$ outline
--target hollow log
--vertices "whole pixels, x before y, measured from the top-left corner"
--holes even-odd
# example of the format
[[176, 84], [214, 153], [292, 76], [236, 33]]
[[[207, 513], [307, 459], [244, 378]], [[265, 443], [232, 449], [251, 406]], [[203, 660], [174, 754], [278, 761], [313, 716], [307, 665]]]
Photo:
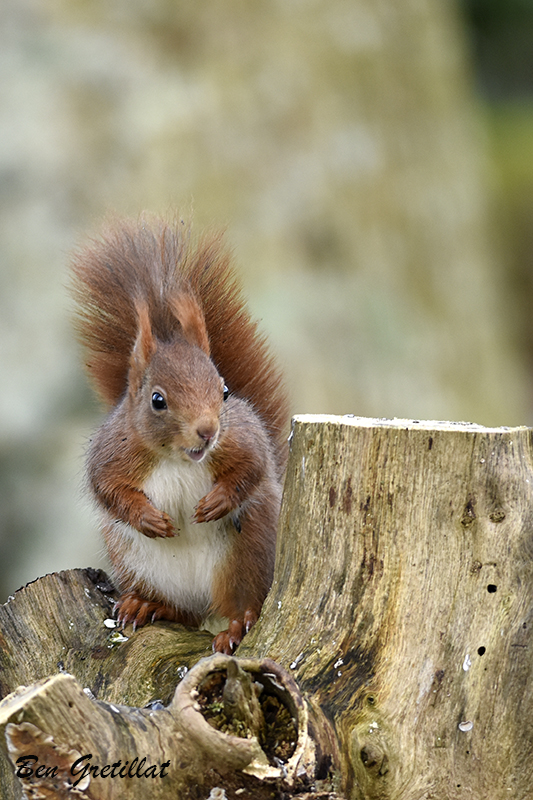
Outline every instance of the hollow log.
[[[268, 660], [238, 660], [220, 655], [205, 657], [211, 650], [212, 635], [205, 631], [188, 630], [177, 624], [159, 622], [134, 632], [130, 626], [124, 631], [109, 627], [115, 593], [103, 572], [93, 570], [74, 570], [47, 576], [23, 588], [0, 611], [1, 650], [0, 661], [4, 700], [0, 703], [0, 729], [4, 755], [0, 762], [0, 798], [75, 797], [99, 800], [127, 797], [182, 798], [206, 798], [221, 785], [231, 792], [245, 791], [258, 800], [280, 796], [288, 798], [310, 786], [317, 787], [320, 734], [294, 681], [281, 667]], [[335, 800], [336, 794], [328, 791], [313, 792], [313, 797]]]
[[[315, 747], [309, 737], [306, 707], [292, 678], [276, 664], [267, 660], [260, 663], [217, 654], [198, 663], [180, 683], [168, 707], [133, 708], [91, 700], [72, 676], [61, 673], [8, 696], [0, 706], [0, 725], [4, 732], [8, 752], [26, 796], [62, 798], [75, 797], [85, 800], [105, 800], [127, 796], [133, 800], [147, 798], [207, 798], [215, 788], [243, 792], [259, 800], [273, 797], [272, 786], [283, 787], [286, 797], [292, 797], [291, 788], [309, 786], [315, 771]], [[220, 731], [205, 718], [200, 700], [205, 700], [204, 713], [221, 714], [212, 701], [220, 672], [224, 674], [225, 693], [232, 695], [219, 704], [235, 702], [237, 712], [248, 708], [247, 702], [240, 702], [239, 689], [248, 684], [260, 687], [259, 697], [270, 707], [280, 700], [291, 710], [286, 722], [292, 727], [292, 746], [282, 764], [272, 765], [266, 757], [265, 749], [277, 749], [278, 731], [262, 734], [259, 728], [246, 738], [231, 730]]]
[[[0, 677], [3, 692], [37, 681], [67, 668], [81, 683], [64, 674], [6, 697], [0, 706], [0, 731], [11, 765], [2, 771], [2, 786], [20, 794], [30, 786], [28, 777], [14, 777], [15, 755], [36, 748], [61, 760], [64, 775], [82, 755], [150, 758], [153, 764], [170, 760], [169, 774], [150, 781], [152, 796], [165, 797], [170, 787], [183, 798], [228, 797], [308, 797], [398, 800], [531, 798], [533, 763], [533, 719], [531, 669], [533, 594], [532, 430], [525, 428], [486, 428], [472, 424], [307, 416], [295, 418], [280, 524], [274, 582], [259, 621], [232, 658], [222, 664], [213, 657], [201, 661], [210, 635], [159, 622], [109, 646], [103, 621], [109, 613], [104, 577], [93, 581], [82, 571], [47, 577], [25, 589], [0, 611], [0, 632], [4, 638]], [[287, 749], [266, 753], [264, 726], [269, 702], [288, 714]], [[92, 775], [85, 796], [122, 797], [124, 782]], [[204, 728], [206, 686], [214, 692], [208, 705], [222, 714], [224, 726]], [[85, 665], [107, 646], [112, 654], [102, 659], [98, 671]], [[14, 642], [19, 621], [23, 627], [19, 665]], [[193, 729], [183, 729], [182, 707], [194, 718]], [[142, 706], [158, 696], [165, 700], [146, 709], [124, 708], [124, 704]], [[44, 644], [38, 644], [43, 611], [47, 614]], [[46, 601], [38, 601], [41, 583], [47, 587]], [[177, 671], [190, 647], [187, 669]], [[81, 690], [93, 686], [96, 701]], [[129, 777], [134, 790], [143, 781]], [[64, 651], [61, 669], [55, 660]], [[81, 720], [92, 719], [90, 730]]]

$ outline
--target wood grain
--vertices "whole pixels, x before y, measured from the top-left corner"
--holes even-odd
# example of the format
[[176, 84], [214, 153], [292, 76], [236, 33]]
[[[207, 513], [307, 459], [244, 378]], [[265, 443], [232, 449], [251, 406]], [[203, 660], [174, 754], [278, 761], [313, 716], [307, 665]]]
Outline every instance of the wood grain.
[[[172, 778], [184, 797], [196, 798], [199, 778], [212, 769], [232, 800], [237, 789], [254, 787], [255, 797], [292, 797], [292, 789], [312, 797], [344, 797], [353, 800], [477, 800], [530, 799], [533, 782], [533, 684], [532, 677], [533, 577], [533, 505], [532, 430], [525, 428], [489, 428], [463, 423], [304, 416], [295, 418], [279, 531], [275, 578], [260, 618], [236, 653], [249, 667], [264, 660], [295, 680], [293, 708], [302, 725], [305, 754], [294, 774], [305, 764], [301, 786], [283, 784], [283, 766], [273, 778], [256, 749], [250, 757], [257, 771], [251, 777], [238, 759], [243, 746], [217, 732], [211, 752], [187, 681], [196, 681], [194, 665], [210, 646], [211, 635], [163, 622], [143, 629], [119, 644], [110, 644], [104, 623], [113, 602], [100, 573], [80, 570], [48, 576], [25, 588], [0, 610], [0, 679], [3, 692], [67, 670], [78, 678], [77, 699], [85, 686], [100, 700], [121, 704], [120, 717], [113, 717], [107, 704], [84, 698], [84, 708], [97, 715], [90, 735], [72, 720], [57, 757], [67, 759], [93, 742], [120, 741], [121, 726], [143, 719], [150, 709], [121, 708], [144, 705], [158, 696], [171, 704], [151, 718], [150, 726], [167, 715], [175, 719], [170, 727], [158, 727], [158, 747], [186, 766]], [[42, 685], [3, 702], [14, 703], [1, 725], [31, 723], [41, 732], [5, 727], [10, 745], [20, 747], [26, 735], [36, 747], [66, 724], [67, 711], [57, 716], [55, 699], [42, 700]], [[20, 797], [6, 757], [0, 761], [0, 785], [7, 797]], [[196, 729], [179, 730], [179, 692]], [[145, 740], [142, 726], [129, 734], [139, 752], [153, 740], [153, 731]], [[190, 754], [205, 742], [202, 761], [189, 771]], [[216, 769], [218, 746], [227, 766]]]
[[418, 798], [530, 798], [533, 781], [533, 683], [532, 679], [533, 585], [533, 496], [532, 431], [526, 428], [486, 428], [472, 424], [304, 416], [295, 418], [280, 526], [275, 580], [258, 625], [244, 641], [239, 653], [267, 654], [293, 673], [300, 687], [332, 721], [344, 761], [343, 771], [349, 797], [411, 800]]

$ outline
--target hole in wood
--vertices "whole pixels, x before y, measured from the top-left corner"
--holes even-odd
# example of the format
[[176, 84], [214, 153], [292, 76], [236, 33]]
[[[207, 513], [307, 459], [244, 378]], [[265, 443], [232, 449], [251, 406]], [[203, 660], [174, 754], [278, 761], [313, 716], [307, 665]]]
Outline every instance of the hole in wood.
[[497, 590], [497, 586], [493, 584], [489, 584], [487, 587], [487, 591], [490, 593], [495, 593]]
[[487, 649], [483, 646], [480, 646], [477, 651], [479, 656], [483, 656], [485, 654], [486, 650]]

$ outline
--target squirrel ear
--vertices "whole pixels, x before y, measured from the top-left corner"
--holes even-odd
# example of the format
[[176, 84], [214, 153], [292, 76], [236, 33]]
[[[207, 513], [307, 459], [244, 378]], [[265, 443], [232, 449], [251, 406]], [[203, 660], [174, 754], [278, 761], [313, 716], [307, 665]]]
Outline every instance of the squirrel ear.
[[196, 345], [202, 349], [208, 357], [210, 354], [210, 345], [203, 313], [196, 299], [190, 294], [184, 293], [179, 295], [172, 300], [173, 309], [174, 313], [180, 324], [184, 336], [189, 343]]
[[141, 385], [144, 373], [148, 364], [156, 350], [156, 346], [152, 332], [148, 309], [146, 302], [139, 300], [135, 300], [135, 307], [138, 323], [138, 328], [137, 337], [130, 358], [129, 387], [135, 393]]

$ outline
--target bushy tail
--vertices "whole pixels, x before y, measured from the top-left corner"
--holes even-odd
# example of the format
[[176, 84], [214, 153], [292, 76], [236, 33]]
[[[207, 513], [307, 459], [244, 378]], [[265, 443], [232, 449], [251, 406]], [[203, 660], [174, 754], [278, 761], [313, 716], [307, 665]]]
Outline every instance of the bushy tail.
[[108, 405], [115, 406], [126, 391], [130, 357], [137, 335], [136, 299], [147, 302], [154, 335], [162, 341], [173, 339], [179, 326], [168, 299], [185, 291], [196, 296], [204, 313], [211, 349], [211, 358], [233, 394], [250, 401], [271, 435], [283, 462], [288, 420], [288, 402], [281, 374], [270, 353], [265, 339], [249, 316], [238, 282], [231, 266], [229, 253], [222, 243], [220, 234], [206, 236], [194, 245], [188, 226], [180, 221], [169, 224], [156, 220], [142, 219], [138, 222], [120, 220], [109, 223], [101, 238], [92, 240], [74, 255], [72, 290], [78, 306], [76, 325], [79, 336], [87, 354], [86, 369], [99, 394]]

